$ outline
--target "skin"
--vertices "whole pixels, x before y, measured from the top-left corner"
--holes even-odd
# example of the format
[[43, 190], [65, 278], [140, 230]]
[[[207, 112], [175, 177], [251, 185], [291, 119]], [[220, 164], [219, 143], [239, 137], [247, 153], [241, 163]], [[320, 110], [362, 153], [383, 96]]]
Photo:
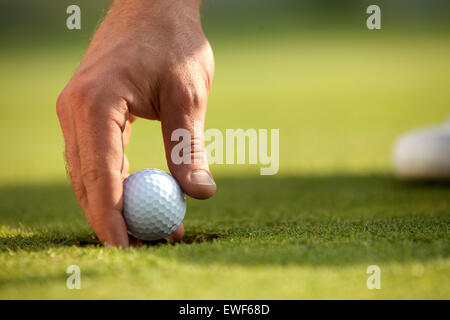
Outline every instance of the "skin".
[[[58, 98], [57, 113], [64, 136], [67, 167], [74, 193], [90, 225], [105, 246], [126, 247], [130, 245], [141, 245], [139, 240], [129, 237], [122, 214], [123, 202], [123, 180], [129, 175], [129, 164], [124, 152], [130, 138], [132, 122], [137, 118], [161, 121], [162, 130], [168, 166], [173, 175], [187, 194], [198, 199], [207, 199], [215, 193], [216, 187], [204, 157], [203, 135], [194, 137], [194, 122], [204, 124], [208, 95], [214, 74], [214, 61], [211, 48], [202, 30], [199, 11], [201, 0], [116, 0], [95, 34], [84, 58], [73, 76]], [[171, 133], [177, 128], [184, 128], [191, 132], [191, 159], [198, 159], [188, 164], [174, 164], [171, 160], [171, 150], [179, 141], [171, 141]], [[178, 241], [183, 237], [184, 229], [182, 225], [169, 237], [169, 241]]]

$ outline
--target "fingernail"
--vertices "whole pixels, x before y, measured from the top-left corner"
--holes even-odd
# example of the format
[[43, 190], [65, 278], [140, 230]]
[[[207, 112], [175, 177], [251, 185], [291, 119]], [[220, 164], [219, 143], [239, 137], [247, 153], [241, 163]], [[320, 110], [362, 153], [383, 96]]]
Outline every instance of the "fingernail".
[[215, 185], [215, 183], [209, 173], [203, 170], [192, 171], [190, 178], [191, 176], [191, 182], [192, 184], [201, 185]]

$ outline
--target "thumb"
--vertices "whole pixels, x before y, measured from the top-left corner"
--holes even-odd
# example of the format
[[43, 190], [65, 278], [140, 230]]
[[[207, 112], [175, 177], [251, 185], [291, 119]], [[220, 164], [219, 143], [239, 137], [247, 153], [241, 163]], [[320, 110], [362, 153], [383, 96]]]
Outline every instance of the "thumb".
[[182, 188], [189, 196], [199, 199], [206, 199], [212, 196], [216, 191], [216, 185], [209, 170], [204, 145], [204, 123], [206, 111], [206, 94], [203, 96], [197, 94], [193, 94], [191, 90], [171, 90], [171, 92], [178, 92], [167, 99], [165, 104], [161, 109], [160, 115], [167, 162], [170, 170], [172, 174], [180, 184]]

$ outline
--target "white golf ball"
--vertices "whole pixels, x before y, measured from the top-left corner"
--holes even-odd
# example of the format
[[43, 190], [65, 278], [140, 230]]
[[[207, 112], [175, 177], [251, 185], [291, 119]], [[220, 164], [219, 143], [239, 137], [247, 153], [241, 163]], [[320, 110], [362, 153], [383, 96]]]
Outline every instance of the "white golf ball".
[[177, 182], [170, 174], [158, 169], [145, 169], [136, 172], [128, 177], [123, 183], [124, 189], [124, 202], [123, 213], [127, 226], [129, 234], [142, 240], [156, 240], [164, 238], [174, 232], [180, 225], [185, 215], [186, 209], [186, 202], [183, 191]]

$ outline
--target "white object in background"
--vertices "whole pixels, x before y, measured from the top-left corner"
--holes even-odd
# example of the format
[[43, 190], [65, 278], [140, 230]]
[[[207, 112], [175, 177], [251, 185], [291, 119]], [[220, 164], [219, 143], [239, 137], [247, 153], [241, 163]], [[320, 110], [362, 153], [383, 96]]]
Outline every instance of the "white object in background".
[[394, 169], [395, 173], [399, 178], [411, 180], [450, 180], [450, 121], [441, 125], [429, 127], [408, 132], [400, 137], [395, 144], [393, 152]]

